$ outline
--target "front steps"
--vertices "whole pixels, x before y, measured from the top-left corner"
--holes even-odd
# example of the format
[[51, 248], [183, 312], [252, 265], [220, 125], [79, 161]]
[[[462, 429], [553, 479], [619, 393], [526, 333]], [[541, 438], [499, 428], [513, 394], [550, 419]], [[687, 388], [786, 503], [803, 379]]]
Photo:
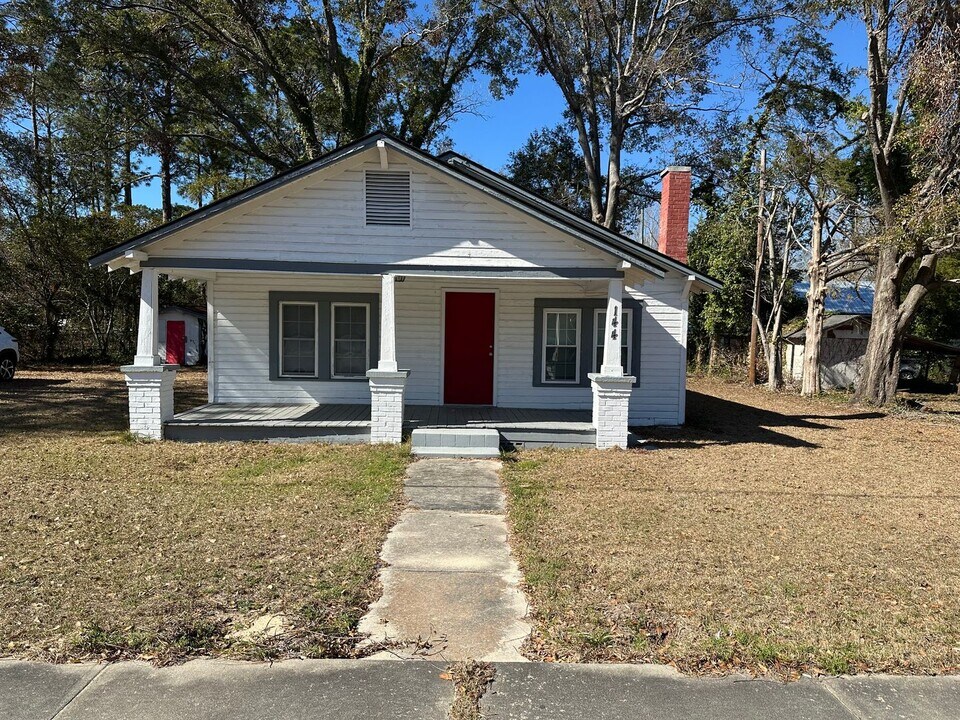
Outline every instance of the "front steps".
[[477, 458], [498, 458], [500, 453], [500, 433], [495, 429], [465, 428], [422, 428], [413, 430], [411, 434], [411, 453], [420, 457]]

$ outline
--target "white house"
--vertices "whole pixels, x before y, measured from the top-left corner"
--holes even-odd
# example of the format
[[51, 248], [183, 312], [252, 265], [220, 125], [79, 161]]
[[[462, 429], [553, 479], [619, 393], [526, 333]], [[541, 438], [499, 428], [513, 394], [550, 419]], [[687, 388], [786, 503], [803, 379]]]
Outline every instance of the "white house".
[[[131, 431], [152, 437], [258, 437], [315, 436], [395, 442], [412, 426], [467, 425], [511, 429], [522, 442], [550, 441], [542, 432], [570, 430], [600, 447], [625, 446], [629, 427], [684, 422], [687, 310], [690, 293], [714, 290], [719, 284], [686, 266], [690, 168], [672, 167], [664, 171], [659, 252], [576, 216], [516, 186], [490, 170], [452, 152], [433, 157], [383, 133], [376, 133], [127, 241], [92, 258], [90, 264], [142, 273], [138, 355], [124, 371], [130, 392]], [[174, 417], [171, 387], [177, 370], [158, 356], [157, 274], [206, 281], [209, 405]]]

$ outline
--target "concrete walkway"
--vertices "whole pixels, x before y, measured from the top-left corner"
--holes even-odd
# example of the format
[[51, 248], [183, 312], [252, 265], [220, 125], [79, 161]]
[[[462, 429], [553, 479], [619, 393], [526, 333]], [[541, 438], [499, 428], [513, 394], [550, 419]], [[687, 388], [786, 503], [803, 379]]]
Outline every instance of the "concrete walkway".
[[[397, 662], [368, 660], [285, 661], [271, 664], [202, 660], [160, 670], [143, 663], [56, 665], [0, 660], [0, 720], [358, 720], [447, 720], [454, 695], [453, 685], [441, 676], [446, 663], [426, 661]], [[960, 716], [960, 678], [865, 676], [788, 683], [740, 678], [700, 679], [682, 677], [667, 668], [650, 666], [570, 665], [531, 663], [497, 663], [493, 683], [481, 701], [482, 716], [491, 720], [781, 720], [957, 720]]]
[[519, 588], [520, 572], [509, 551], [504, 514], [504, 496], [499, 484], [499, 461], [483, 460], [424, 459], [410, 465], [404, 487], [410, 504], [388, 536], [380, 556], [387, 565], [380, 575], [384, 593], [360, 622], [359, 630], [370, 635], [370, 642], [394, 644], [390, 650], [374, 655], [378, 658], [430, 658], [440, 661], [479, 659], [494, 661], [523, 661], [518, 649], [531, 630], [524, 620], [529, 606]]

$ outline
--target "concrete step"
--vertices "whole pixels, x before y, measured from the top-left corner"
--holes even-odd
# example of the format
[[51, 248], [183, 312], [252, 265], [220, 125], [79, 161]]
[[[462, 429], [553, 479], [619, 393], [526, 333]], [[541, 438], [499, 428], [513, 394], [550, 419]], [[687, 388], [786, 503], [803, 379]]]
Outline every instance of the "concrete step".
[[414, 430], [411, 434], [412, 445], [411, 452], [415, 455], [422, 457], [494, 458], [500, 455], [500, 433], [494, 429], [454, 428], [423, 428]]

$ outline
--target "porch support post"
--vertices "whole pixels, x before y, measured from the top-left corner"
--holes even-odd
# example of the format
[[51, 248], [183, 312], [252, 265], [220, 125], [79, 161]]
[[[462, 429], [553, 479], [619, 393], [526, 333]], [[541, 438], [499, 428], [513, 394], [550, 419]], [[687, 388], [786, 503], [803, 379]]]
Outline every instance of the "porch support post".
[[410, 371], [398, 369], [396, 357], [396, 343], [395, 276], [385, 273], [382, 277], [382, 286], [380, 308], [380, 353], [377, 368], [367, 372], [371, 395], [371, 443], [398, 443], [402, 441], [403, 419], [406, 381]]
[[395, 275], [385, 274], [382, 277], [380, 332], [380, 352], [377, 370], [396, 372], [398, 368], [396, 357], [395, 286]]
[[603, 360], [599, 373], [606, 376], [623, 376], [621, 353], [622, 336], [622, 303], [623, 281], [620, 277], [609, 280], [606, 313]]
[[142, 268], [141, 291], [137, 346], [137, 351], [133, 364], [122, 367], [128, 388], [129, 424], [130, 431], [137, 436], [152, 439], [162, 439], [164, 424], [173, 418], [174, 410], [174, 383], [178, 366], [163, 364], [158, 354], [158, 271], [154, 268]]
[[629, 403], [635, 377], [623, 375], [621, 352], [623, 280], [618, 278], [609, 281], [605, 328], [603, 361], [599, 373], [590, 373], [593, 398], [593, 424], [596, 430], [596, 448], [601, 449], [616, 447], [627, 448]]
[[134, 365], [141, 366], [156, 366], [161, 364], [158, 354], [158, 270], [154, 268], [142, 268], [141, 273], [141, 286], [139, 310], [139, 317], [136, 355], [134, 361]]

